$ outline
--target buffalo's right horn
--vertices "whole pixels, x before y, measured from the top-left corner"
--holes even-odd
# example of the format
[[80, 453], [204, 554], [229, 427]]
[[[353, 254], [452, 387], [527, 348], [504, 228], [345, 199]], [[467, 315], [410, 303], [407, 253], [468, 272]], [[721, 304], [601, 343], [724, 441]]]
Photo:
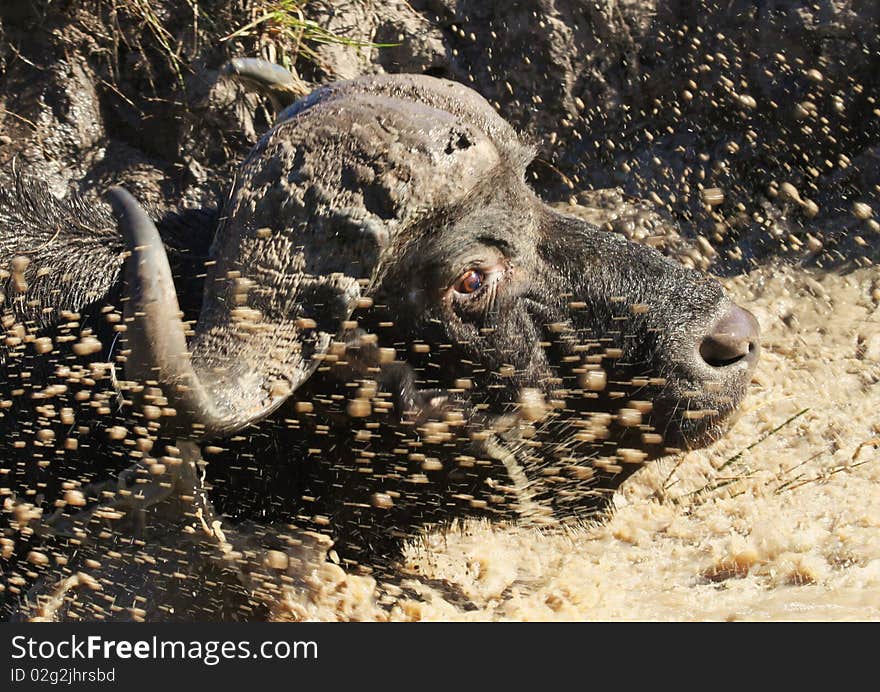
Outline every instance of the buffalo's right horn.
[[313, 373], [355, 307], [363, 291], [404, 244], [431, 230], [424, 220], [439, 217], [486, 184], [498, 170], [514, 170], [521, 180], [532, 153], [484, 99], [462, 85], [421, 75], [396, 75], [360, 79], [323, 88], [289, 107], [278, 124], [261, 139], [242, 166], [226, 204], [212, 246], [201, 313], [188, 344], [168, 264], [156, 227], [129, 194], [117, 189], [110, 195], [130, 256], [127, 263], [127, 378], [158, 383], [177, 415], [171, 425], [178, 436], [213, 437], [232, 433], [270, 414]]
[[[162, 383], [176, 412], [173, 426], [176, 431], [196, 437], [218, 435], [239, 429], [265, 416], [282, 403], [294, 386], [280, 379], [268, 390], [237, 385], [216, 369], [199, 373], [191, 360], [169, 263], [158, 231], [146, 213], [128, 192], [121, 188], [113, 188], [108, 195], [130, 255], [126, 262], [125, 276], [128, 297], [123, 306], [129, 352], [126, 359], [126, 377], [141, 381]], [[226, 391], [217, 391], [220, 383], [228, 385]]]

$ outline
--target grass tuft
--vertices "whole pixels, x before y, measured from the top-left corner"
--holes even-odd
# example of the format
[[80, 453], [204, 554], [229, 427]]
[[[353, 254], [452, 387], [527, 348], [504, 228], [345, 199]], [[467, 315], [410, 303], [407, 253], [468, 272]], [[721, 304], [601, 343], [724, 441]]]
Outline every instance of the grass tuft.
[[274, 44], [276, 53], [281, 56], [280, 64], [291, 71], [298, 56], [318, 62], [318, 56], [309, 44], [334, 44], [362, 48], [384, 48], [399, 45], [395, 43], [378, 43], [358, 41], [330, 31], [305, 16], [304, 8], [308, 0], [271, 0], [267, 2], [259, 2], [255, 8], [255, 17], [244, 25], [218, 40], [225, 42], [235, 39], [254, 37], [268, 37]]
[[[748, 478], [754, 473], [748, 469], [742, 469], [742, 473], [737, 473], [739, 463], [747, 453], [773, 436], [809, 411], [807, 407], [794, 414], [752, 443], [730, 457], [716, 469], [716, 474], [728, 469], [734, 473], [726, 475], [716, 475], [703, 486], [680, 497], [672, 499], [673, 504], [679, 505], [686, 500], [698, 500], [704, 498], [711, 493]], [[663, 491], [667, 490], [678, 481], [672, 481], [673, 476], [683, 461], [683, 456], [670, 472], [665, 480]]]

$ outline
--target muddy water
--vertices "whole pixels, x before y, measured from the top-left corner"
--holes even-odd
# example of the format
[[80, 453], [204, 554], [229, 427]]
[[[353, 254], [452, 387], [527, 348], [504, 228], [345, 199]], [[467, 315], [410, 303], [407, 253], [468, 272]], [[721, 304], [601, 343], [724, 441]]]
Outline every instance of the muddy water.
[[465, 613], [439, 599], [404, 614], [425, 618], [608, 619], [870, 619], [880, 617], [880, 416], [880, 270], [867, 268], [843, 276], [767, 267], [727, 284], [738, 300], [751, 306], [762, 324], [764, 353], [742, 414], [726, 437], [708, 449], [649, 465], [622, 488], [614, 515], [609, 523], [564, 535], [541, 535], [535, 532], [476, 525], [429, 538], [430, 550], [411, 547], [408, 563], [423, 574], [456, 582], [479, 608]]
[[[415, 576], [396, 587], [377, 587], [371, 578], [348, 577], [330, 566], [320, 589], [278, 604], [275, 617], [435, 619], [596, 620], [877, 619], [880, 615], [880, 450], [880, 270], [873, 267], [843, 275], [767, 266], [726, 283], [737, 300], [750, 306], [762, 323], [764, 352], [743, 410], [727, 436], [709, 448], [650, 464], [625, 484], [615, 499], [616, 511], [607, 523], [557, 532], [473, 522], [428, 534], [409, 547], [403, 569]], [[394, 599], [390, 614], [379, 605]]]

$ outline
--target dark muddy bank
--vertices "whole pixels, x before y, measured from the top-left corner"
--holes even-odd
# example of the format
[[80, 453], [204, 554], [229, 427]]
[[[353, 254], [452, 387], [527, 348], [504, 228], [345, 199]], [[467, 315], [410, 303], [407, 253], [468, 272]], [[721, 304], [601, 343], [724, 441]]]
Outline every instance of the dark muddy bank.
[[[219, 77], [218, 69], [229, 56], [262, 54], [296, 68], [304, 87], [370, 72], [420, 72], [452, 78], [474, 87], [538, 145], [540, 157], [532, 166], [533, 185], [548, 198], [592, 207], [594, 219], [616, 219], [615, 230], [664, 246], [697, 265], [727, 274], [743, 270], [765, 257], [779, 254], [825, 266], [876, 259], [877, 222], [871, 217], [878, 198], [880, 43], [880, 8], [873, 2], [614, 2], [601, 5], [564, 0], [530, 0], [518, 3], [441, 0], [402, 2], [308, 2], [305, 15], [346, 43], [303, 42], [307, 55], [298, 50], [296, 33], [277, 19], [258, 21], [278, 5], [259, 0], [149, 3], [51, 2], [17, 0], [0, 8], [0, 125], [4, 136], [0, 158], [40, 172], [58, 195], [70, 188], [96, 191], [121, 182], [158, 210], [209, 203], [223, 191], [236, 164], [268, 122], [266, 106]], [[612, 186], [646, 204], [615, 195], [579, 194]], [[688, 243], [670, 242], [677, 223]]]

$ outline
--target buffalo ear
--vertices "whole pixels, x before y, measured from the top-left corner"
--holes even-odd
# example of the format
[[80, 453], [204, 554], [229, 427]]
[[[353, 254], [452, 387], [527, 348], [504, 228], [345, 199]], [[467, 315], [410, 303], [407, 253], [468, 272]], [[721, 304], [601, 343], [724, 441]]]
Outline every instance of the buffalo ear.
[[[54, 196], [45, 182], [23, 172], [13, 165], [10, 185], [0, 185], [0, 313], [10, 314], [16, 322], [29, 323], [37, 331], [55, 326], [64, 311], [79, 312], [91, 303], [105, 301], [118, 283], [124, 246], [116, 231], [115, 220], [107, 207], [71, 193], [60, 199]], [[19, 273], [13, 268], [20, 262], [26, 265]], [[6, 350], [0, 346], [0, 362]]]

